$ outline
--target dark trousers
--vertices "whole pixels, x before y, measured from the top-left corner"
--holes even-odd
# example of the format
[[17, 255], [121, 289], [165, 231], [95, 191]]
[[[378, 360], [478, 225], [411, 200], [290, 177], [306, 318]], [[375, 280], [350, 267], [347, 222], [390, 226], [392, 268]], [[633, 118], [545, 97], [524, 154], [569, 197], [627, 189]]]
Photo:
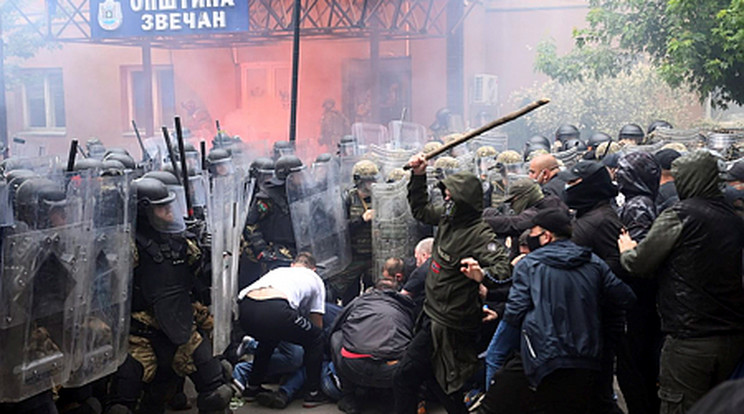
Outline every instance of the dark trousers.
[[617, 349], [617, 378], [628, 409], [629, 414], [657, 413], [659, 409], [658, 384], [659, 361], [662, 338], [660, 327], [660, 321], [656, 308], [655, 289], [633, 286], [635, 292], [638, 299], [635, 305], [627, 312], [627, 329], [621, 340]]
[[674, 414], [683, 413], [690, 409], [694, 403], [716, 385], [728, 379], [740, 360], [744, 347], [744, 334], [698, 338], [678, 339], [667, 336], [662, 349], [661, 359], [659, 396], [661, 400], [660, 414]]
[[585, 369], [559, 369], [546, 376], [540, 383], [535, 392], [535, 399], [533, 413], [538, 414], [573, 414], [590, 413], [591, 396], [586, 390], [591, 389], [597, 372]]
[[249, 385], [254, 386], [260, 385], [264, 379], [272, 353], [280, 341], [285, 341], [301, 345], [304, 351], [303, 364], [307, 373], [307, 390], [312, 391], [319, 390], [324, 341], [322, 329], [313, 324], [296, 310], [290, 307], [289, 303], [284, 299], [255, 300], [247, 297], [240, 302], [240, 325], [245, 332], [258, 340], [259, 344], [254, 357], [253, 368], [249, 381]]
[[343, 394], [346, 395], [353, 394], [357, 387], [378, 388], [393, 388], [393, 381], [394, 375], [397, 370], [397, 363], [391, 364], [385, 361], [374, 360], [370, 358], [363, 358], [353, 359], [342, 357], [338, 358], [339, 364], [337, 371], [342, 382]]
[[431, 359], [433, 351], [433, 345], [430, 320], [423, 321], [420, 331], [416, 333], [398, 367], [393, 380], [394, 387], [395, 409], [395, 414], [416, 414], [419, 400], [418, 393], [422, 384], [426, 385], [428, 391], [437, 398], [449, 414], [463, 414], [467, 411], [460, 393], [446, 394], [437, 381], [434, 375]]

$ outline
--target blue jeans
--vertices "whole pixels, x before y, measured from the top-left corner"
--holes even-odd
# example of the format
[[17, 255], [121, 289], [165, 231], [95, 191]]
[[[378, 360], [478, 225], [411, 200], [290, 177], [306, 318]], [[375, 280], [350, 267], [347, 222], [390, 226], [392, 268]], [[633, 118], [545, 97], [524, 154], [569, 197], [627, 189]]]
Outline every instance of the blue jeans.
[[[337, 377], [335, 368], [332, 362], [328, 361], [324, 361], [322, 366], [320, 387], [324, 394], [333, 400], [339, 400], [341, 396], [340, 382]], [[285, 393], [292, 400], [304, 386], [306, 378], [306, 370], [303, 368], [298, 370], [292, 375], [280, 386], [279, 390]]]
[[[299, 370], [303, 364], [303, 347], [283, 340], [275, 349], [271, 356], [266, 375], [271, 377], [290, 374]], [[233, 372], [233, 376], [235, 380], [245, 387], [248, 383], [249, 378], [253, 368], [253, 362], [241, 362], [235, 365]]]
[[518, 328], [502, 321], [499, 324], [486, 351], [485, 363], [486, 367], [486, 390], [489, 389], [491, 381], [498, 370], [502, 367], [512, 351], [520, 349], [520, 333]]

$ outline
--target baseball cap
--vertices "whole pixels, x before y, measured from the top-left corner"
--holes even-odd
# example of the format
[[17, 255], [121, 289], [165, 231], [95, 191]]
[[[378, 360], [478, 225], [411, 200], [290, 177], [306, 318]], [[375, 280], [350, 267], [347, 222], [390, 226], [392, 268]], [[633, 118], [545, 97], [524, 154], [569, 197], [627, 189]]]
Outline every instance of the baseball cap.
[[559, 173], [560, 178], [567, 182], [570, 182], [580, 178], [583, 179], [590, 177], [598, 171], [605, 167], [601, 164], [595, 161], [590, 161], [582, 160], [569, 169], [566, 170]]

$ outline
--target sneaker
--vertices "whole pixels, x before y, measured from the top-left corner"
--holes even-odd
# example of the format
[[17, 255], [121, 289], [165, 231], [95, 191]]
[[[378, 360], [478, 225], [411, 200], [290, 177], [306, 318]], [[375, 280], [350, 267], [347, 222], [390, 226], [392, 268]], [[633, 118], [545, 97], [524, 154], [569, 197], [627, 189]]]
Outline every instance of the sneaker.
[[256, 401], [261, 405], [266, 407], [278, 409], [282, 409], [286, 408], [289, 403], [289, 397], [284, 391], [280, 390], [279, 391], [266, 393], [259, 393], [256, 397]]
[[247, 386], [242, 392], [243, 399], [247, 402], [251, 402], [255, 401], [258, 394], [263, 393], [268, 393], [273, 392], [269, 389], [265, 388], [262, 386]]
[[237, 356], [240, 357], [247, 354], [254, 354], [258, 346], [258, 341], [250, 336], [243, 336], [241, 343], [238, 347], [236, 351]]
[[308, 392], [305, 396], [303, 404], [303, 408], [312, 408], [329, 402], [328, 398], [321, 392], [316, 390], [317, 391]]
[[482, 404], [486, 396], [486, 394], [482, 392], [475, 396], [475, 397], [470, 403], [468, 407], [468, 411], [471, 412], [475, 412]]

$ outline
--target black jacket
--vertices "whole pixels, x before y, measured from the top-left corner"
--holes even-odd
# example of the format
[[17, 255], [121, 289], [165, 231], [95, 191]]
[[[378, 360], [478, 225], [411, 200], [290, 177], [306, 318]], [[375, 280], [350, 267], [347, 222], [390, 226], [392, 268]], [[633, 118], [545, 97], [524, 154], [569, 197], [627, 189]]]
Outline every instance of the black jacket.
[[412, 299], [395, 291], [375, 289], [355, 299], [346, 306], [337, 317], [331, 330], [331, 334], [340, 330], [343, 335], [341, 345], [348, 351], [360, 354], [369, 354], [375, 359], [388, 361], [400, 359], [403, 355], [413, 336], [414, 318], [414, 309], [415, 305]]
[[542, 186], [542, 191], [546, 196], [551, 195], [555, 196], [559, 198], [563, 201], [566, 201], [566, 191], [565, 187], [567, 182], [557, 174], [554, 177]]
[[675, 185], [674, 181], [669, 181], [665, 183], [660, 185], [656, 198], [657, 212], [660, 213], [678, 201], [679, 199]]
[[532, 227], [531, 223], [533, 218], [540, 210], [557, 207], [567, 209], [563, 201], [558, 197], [550, 195], [543, 198], [517, 215], [502, 215], [497, 208], [486, 208], [483, 213], [483, 218], [485, 222], [489, 224], [496, 234], [501, 237], [509, 236], [518, 238], [522, 232]]
[[544, 377], [557, 369], [578, 368], [599, 370], [603, 346], [602, 331], [602, 309], [628, 309], [636, 299], [630, 288], [613, 275], [608, 266], [587, 248], [579, 246], [569, 240], [560, 240], [549, 244], [529, 254], [515, 266], [513, 282], [506, 308], [503, 321], [515, 327], [522, 327], [521, 350], [525, 374], [532, 385], [537, 386]]
[[701, 150], [675, 160], [672, 171], [681, 200], [660, 214], [644, 240], [635, 248], [622, 253], [622, 265], [636, 276], [657, 277], [659, 285], [658, 303], [663, 332], [677, 338], [704, 337], [744, 332], [744, 290], [742, 286], [742, 249], [744, 245], [744, 222], [724, 200], [719, 186], [720, 182], [717, 159], [712, 155]]
[[619, 218], [633, 240], [640, 241], [645, 237], [657, 215], [655, 199], [658, 192], [661, 167], [650, 153], [640, 151], [628, 154], [620, 158], [615, 176], [619, 190], [625, 197], [625, 202], [618, 212]]

